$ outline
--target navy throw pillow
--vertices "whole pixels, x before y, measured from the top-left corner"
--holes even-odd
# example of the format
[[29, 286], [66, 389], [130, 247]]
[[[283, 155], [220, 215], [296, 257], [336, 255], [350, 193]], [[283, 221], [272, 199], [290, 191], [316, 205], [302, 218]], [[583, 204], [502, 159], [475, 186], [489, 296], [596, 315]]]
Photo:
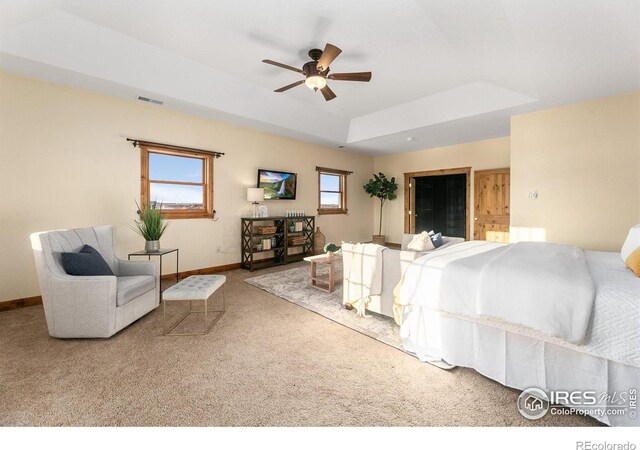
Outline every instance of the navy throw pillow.
[[433, 235], [432, 234], [431, 239], [433, 244], [435, 248], [438, 248], [443, 245], [443, 240], [441, 232]]
[[66, 273], [70, 275], [81, 276], [115, 276], [108, 264], [97, 250], [88, 245], [84, 245], [79, 253], [61, 253], [62, 265]]

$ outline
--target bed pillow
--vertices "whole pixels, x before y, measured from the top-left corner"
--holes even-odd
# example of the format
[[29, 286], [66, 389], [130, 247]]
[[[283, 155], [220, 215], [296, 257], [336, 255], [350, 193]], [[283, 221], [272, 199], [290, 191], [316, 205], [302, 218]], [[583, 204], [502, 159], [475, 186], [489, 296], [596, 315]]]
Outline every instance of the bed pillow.
[[108, 264], [97, 250], [87, 244], [77, 253], [61, 253], [62, 265], [67, 274], [77, 276], [115, 276]]
[[623, 245], [621, 251], [621, 255], [622, 259], [625, 264], [627, 259], [631, 254], [631, 253], [640, 247], [640, 224], [631, 228]]
[[423, 232], [415, 235], [412, 239], [407, 246], [407, 249], [412, 251], [423, 252], [432, 250], [435, 248], [430, 237], [427, 232]]
[[441, 233], [437, 233], [430, 236], [430, 238], [433, 244], [434, 248], [436, 248], [436, 249], [443, 245], [443, 240], [442, 235]]
[[637, 276], [640, 277], [640, 246], [630, 254], [625, 261], [625, 265]]

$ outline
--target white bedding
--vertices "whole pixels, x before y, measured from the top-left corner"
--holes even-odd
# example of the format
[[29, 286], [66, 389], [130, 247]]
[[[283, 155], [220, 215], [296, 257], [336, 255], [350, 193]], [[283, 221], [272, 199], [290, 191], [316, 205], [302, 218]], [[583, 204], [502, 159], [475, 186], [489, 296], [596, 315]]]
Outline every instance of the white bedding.
[[[444, 313], [541, 340], [636, 367], [640, 367], [640, 280], [628, 271], [621, 262], [618, 253], [585, 252], [587, 265], [595, 288], [595, 298], [591, 307], [591, 319], [587, 321], [581, 345], [577, 345], [533, 327], [476, 314], [475, 299], [462, 299], [457, 306], [447, 305]], [[439, 298], [443, 279], [448, 287], [443, 290], [459, 299], [459, 294], [470, 292], [469, 279], [473, 271], [472, 265], [466, 267], [467, 273], [458, 266], [458, 282], [453, 284], [443, 276], [449, 264], [464, 258], [499, 249], [502, 244], [473, 241], [451, 247], [428, 264], [420, 258], [407, 271], [397, 300], [404, 306], [400, 319], [400, 334], [407, 349], [422, 349], [418, 356], [425, 361], [438, 356], [436, 348], [430, 356], [428, 348], [433, 346], [434, 323], [429, 323], [430, 311], [442, 312]], [[427, 339], [428, 333], [433, 338]]]
[[581, 349], [585, 352], [636, 367], [640, 367], [640, 278], [635, 276], [621, 261], [618, 253], [594, 252], [585, 252], [596, 289], [596, 297], [591, 321], [587, 330], [585, 341]]

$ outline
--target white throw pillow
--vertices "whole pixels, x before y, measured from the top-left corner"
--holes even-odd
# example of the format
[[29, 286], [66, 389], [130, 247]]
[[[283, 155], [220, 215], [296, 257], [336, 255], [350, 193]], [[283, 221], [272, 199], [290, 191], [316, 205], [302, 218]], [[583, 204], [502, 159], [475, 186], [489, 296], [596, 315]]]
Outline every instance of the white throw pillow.
[[626, 239], [622, 247], [621, 252], [621, 256], [624, 263], [630, 254], [635, 250], [640, 247], [640, 223], [630, 229]]
[[412, 240], [408, 243], [407, 249], [412, 251], [423, 252], [432, 250], [435, 248], [431, 239], [431, 238], [427, 232], [423, 232], [415, 235]]

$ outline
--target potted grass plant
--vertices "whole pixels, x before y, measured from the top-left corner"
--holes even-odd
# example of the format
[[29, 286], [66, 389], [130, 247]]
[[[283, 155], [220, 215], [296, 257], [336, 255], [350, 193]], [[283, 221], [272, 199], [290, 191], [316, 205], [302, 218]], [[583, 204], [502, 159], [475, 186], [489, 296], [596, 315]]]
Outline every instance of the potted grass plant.
[[379, 232], [379, 235], [373, 235], [373, 243], [384, 245], [386, 241], [386, 237], [382, 233], [382, 214], [384, 203], [388, 200], [393, 200], [397, 198], [396, 190], [398, 189], [398, 185], [395, 180], [395, 176], [389, 179], [381, 172], [377, 174], [373, 174], [373, 178], [368, 181], [363, 187], [366, 192], [371, 198], [375, 197], [380, 200]]
[[158, 204], [154, 202], [154, 204], [143, 204], [142, 207], [136, 202], [138, 209], [139, 221], [134, 221], [136, 225], [130, 227], [145, 239], [145, 251], [150, 252], [158, 252], [160, 249], [160, 239], [164, 233], [168, 224], [162, 217], [162, 203]]

